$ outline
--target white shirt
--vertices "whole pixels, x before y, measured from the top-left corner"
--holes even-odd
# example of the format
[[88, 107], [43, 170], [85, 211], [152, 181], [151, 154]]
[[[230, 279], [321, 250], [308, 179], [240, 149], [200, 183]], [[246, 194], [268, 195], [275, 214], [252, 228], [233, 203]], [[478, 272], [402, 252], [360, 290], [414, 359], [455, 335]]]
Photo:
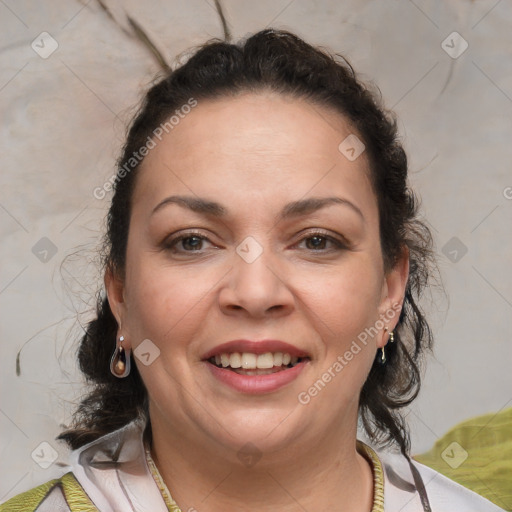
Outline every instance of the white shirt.
[[[70, 457], [70, 465], [65, 471], [71, 471], [96, 507], [102, 512], [168, 512], [163, 496], [154, 479], [147, 464], [143, 439], [145, 424], [142, 420], [135, 420], [124, 427], [71, 452]], [[498, 512], [502, 509], [470, 490], [454, 482], [437, 472], [415, 461], [410, 461], [421, 477], [420, 486], [424, 485], [430, 506], [431, 512]], [[384, 512], [424, 512], [429, 509], [423, 506], [409, 462], [403, 455], [384, 452], [374, 449], [378, 455], [382, 465], [384, 476]], [[71, 512], [61, 488], [56, 486], [38, 506], [35, 512]], [[6, 512], [12, 509], [6, 508]]]

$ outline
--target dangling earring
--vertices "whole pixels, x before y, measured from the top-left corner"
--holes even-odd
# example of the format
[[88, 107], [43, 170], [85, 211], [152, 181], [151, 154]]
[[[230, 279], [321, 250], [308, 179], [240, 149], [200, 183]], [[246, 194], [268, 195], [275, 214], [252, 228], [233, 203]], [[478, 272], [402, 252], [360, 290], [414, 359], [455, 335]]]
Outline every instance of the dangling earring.
[[[379, 361], [382, 365], [386, 363], [387, 359], [385, 353], [385, 345], [381, 348], [381, 352]], [[389, 342], [394, 343], [394, 333], [392, 330], [389, 334]], [[385, 329], [386, 333], [388, 330], [387, 326]]]
[[385, 347], [384, 345], [381, 349], [380, 360], [379, 359], [380, 364], [385, 364], [387, 360], [386, 358], [385, 351]]
[[122, 343], [124, 340], [124, 336], [120, 336], [119, 340], [116, 344], [116, 348], [113, 354], [111, 359], [110, 366], [111, 373], [115, 376], [119, 378], [124, 378], [128, 376], [130, 372], [130, 360], [131, 362], [130, 353], [130, 349], [123, 349]]

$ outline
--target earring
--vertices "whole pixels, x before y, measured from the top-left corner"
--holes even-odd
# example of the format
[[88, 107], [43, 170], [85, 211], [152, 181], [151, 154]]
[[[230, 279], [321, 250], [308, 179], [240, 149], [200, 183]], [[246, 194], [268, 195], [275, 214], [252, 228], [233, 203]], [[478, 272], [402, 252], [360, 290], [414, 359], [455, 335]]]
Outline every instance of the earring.
[[383, 365], [384, 364], [386, 363], [387, 359], [385, 353], [385, 347], [384, 345], [381, 349], [380, 360], [379, 358], [379, 363]]
[[123, 349], [122, 343], [124, 340], [124, 336], [121, 335], [118, 342], [116, 344], [116, 348], [113, 354], [111, 359], [110, 366], [111, 373], [115, 376], [119, 378], [124, 378], [128, 376], [130, 372], [130, 349]]
[[[385, 347], [384, 345], [381, 349], [380, 357], [379, 359], [379, 363], [383, 365], [385, 364], [387, 360], [385, 352]], [[389, 335], [389, 341], [390, 343], [394, 343], [394, 332], [390, 330]], [[385, 327], [385, 331], [387, 332], [389, 328]]]

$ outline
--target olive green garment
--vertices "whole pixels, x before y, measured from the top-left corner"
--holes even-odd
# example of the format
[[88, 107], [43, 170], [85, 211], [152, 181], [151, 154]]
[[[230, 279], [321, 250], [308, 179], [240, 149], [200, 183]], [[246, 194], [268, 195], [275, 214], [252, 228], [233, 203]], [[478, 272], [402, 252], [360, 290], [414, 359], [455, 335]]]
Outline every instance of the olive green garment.
[[443, 474], [449, 478], [483, 496], [500, 507], [508, 511], [512, 511], [512, 408], [508, 408], [497, 413], [482, 415], [463, 422], [454, 427], [438, 440], [430, 451], [414, 456], [415, 460]]

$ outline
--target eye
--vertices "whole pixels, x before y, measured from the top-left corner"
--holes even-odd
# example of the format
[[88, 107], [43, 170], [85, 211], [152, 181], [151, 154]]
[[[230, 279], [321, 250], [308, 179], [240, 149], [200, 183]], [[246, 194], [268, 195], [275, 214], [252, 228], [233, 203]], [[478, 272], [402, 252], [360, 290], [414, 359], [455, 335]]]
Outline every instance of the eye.
[[165, 241], [164, 244], [165, 249], [175, 253], [181, 253], [202, 252], [204, 242], [209, 242], [208, 238], [196, 232], [187, 232]]
[[[306, 243], [306, 249], [310, 250], [314, 252], [329, 252], [334, 251], [341, 250], [346, 248], [346, 243], [322, 232], [309, 233], [309, 234], [301, 239], [300, 243]], [[331, 248], [329, 250], [328, 244], [331, 244]]]
[[[207, 237], [197, 232], [186, 232], [168, 239], [164, 242], [163, 247], [173, 253], [203, 253], [205, 249], [203, 247], [205, 243], [209, 243], [213, 245]], [[298, 244], [299, 246], [305, 244], [306, 250], [316, 253], [325, 253], [342, 250], [347, 248], [347, 243], [323, 232], [312, 232], [303, 237]]]

